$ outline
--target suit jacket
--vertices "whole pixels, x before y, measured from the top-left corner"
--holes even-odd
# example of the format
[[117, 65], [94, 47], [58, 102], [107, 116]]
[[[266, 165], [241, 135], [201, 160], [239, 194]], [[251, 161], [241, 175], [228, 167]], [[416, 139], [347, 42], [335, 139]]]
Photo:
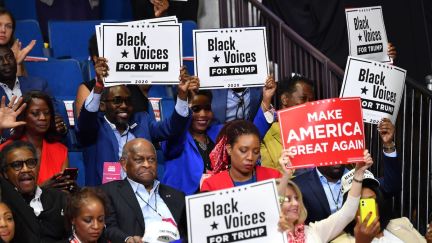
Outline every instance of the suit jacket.
[[[302, 193], [303, 198], [303, 202], [308, 212], [308, 216], [306, 220], [306, 224], [327, 218], [331, 213], [329, 204], [316, 170], [314, 169], [292, 179], [299, 187]], [[378, 179], [380, 182], [380, 188], [384, 195], [390, 197], [401, 191], [401, 167], [397, 157], [387, 157], [386, 155], [382, 156], [384, 164], [384, 177]]]
[[[55, 111], [57, 114], [61, 115], [66, 125], [69, 126], [69, 121], [65, 105], [62, 101], [58, 100], [53, 97], [51, 92], [46, 81], [46, 80], [35, 77], [29, 77], [20, 76], [18, 79], [20, 84], [20, 88], [23, 95], [30, 91], [36, 90], [41, 91], [49, 95], [52, 99]], [[6, 98], [6, 104], [8, 104], [9, 100], [3, 88], [0, 88], [0, 97], [5, 96]], [[6, 139], [10, 136], [8, 129], [3, 132], [3, 138]]]
[[[110, 126], [105, 119], [103, 112], [89, 112], [83, 106], [76, 127], [78, 141], [84, 146], [83, 155], [86, 174], [85, 184], [89, 186], [100, 185], [102, 181], [103, 163], [108, 162], [119, 161], [118, 150], [118, 142]], [[153, 142], [158, 142], [174, 136], [180, 136], [186, 128], [189, 120], [190, 112], [188, 117], [182, 117], [174, 110], [172, 116], [160, 122], [156, 122], [147, 112], [140, 112], [134, 113], [130, 120], [130, 132], [137, 138], [144, 138]]]
[[[109, 199], [109, 214], [106, 220], [106, 237], [112, 242], [123, 242], [129, 236], [143, 236], [145, 231], [145, 224], [143, 215], [139, 203], [131, 186], [127, 179], [119, 181], [114, 181], [101, 186], [102, 190], [106, 193]], [[163, 184], [159, 184], [159, 194], [169, 209], [178, 227], [181, 238], [187, 238], [186, 233], [186, 222], [185, 199], [183, 193]]]
[[[229, 174], [228, 170], [226, 170], [212, 176], [205, 180], [204, 181], [201, 188], [201, 192], [220, 190], [234, 187], [233, 181], [232, 180]], [[282, 175], [280, 172], [274, 169], [258, 166], [256, 166], [255, 169], [256, 173], [257, 181], [263, 181], [263, 180], [280, 178]]]
[[[403, 218], [398, 218], [390, 220], [389, 224], [387, 225], [386, 229], [402, 241], [406, 243], [426, 243], [426, 239], [415, 229], [409, 219], [405, 217], [401, 217]], [[351, 234], [343, 233], [330, 243], [355, 243], [355, 238]]]
[[[199, 189], [199, 185], [204, 169], [204, 163], [200, 153], [192, 136], [188, 130], [185, 130], [184, 135], [170, 139], [162, 143], [162, 147], [165, 157], [165, 173], [162, 182], [177, 189], [182, 191], [187, 195], [193, 194]], [[270, 125], [266, 120], [261, 109], [259, 109], [254, 120], [254, 124], [258, 129], [260, 133], [260, 138], [264, 137]], [[222, 124], [217, 124], [215, 121], [207, 130], [206, 132], [210, 139], [215, 142], [216, 138], [223, 126]]]
[[[219, 123], [223, 124], [226, 120], [227, 99], [228, 93], [228, 89], [213, 89], [211, 91], [213, 96], [212, 103], [212, 110], [214, 114], [214, 120]], [[262, 98], [262, 87], [253, 87], [249, 88], [250, 94], [250, 104], [249, 117], [254, 118], [260, 106]]]

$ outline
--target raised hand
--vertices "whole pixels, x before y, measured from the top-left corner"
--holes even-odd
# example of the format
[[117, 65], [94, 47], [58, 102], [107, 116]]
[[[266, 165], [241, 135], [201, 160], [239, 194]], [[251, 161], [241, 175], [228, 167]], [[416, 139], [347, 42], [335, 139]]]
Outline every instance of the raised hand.
[[277, 86], [275, 81], [273, 75], [269, 75], [266, 80], [265, 85], [263, 88], [263, 100], [262, 102], [265, 107], [264, 106], [265, 110], [263, 111], [267, 111], [269, 108], [271, 104], [271, 101], [275, 93]]
[[2, 96], [1, 100], [0, 109], [0, 130], [4, 129], [13, 128], [26, 124], [26, 122], [22, 121], [16, 121], [17, 116], [24, 110], [27, 104], [23, 103], [23, 99], [22, 97], [17, 100], [19, 101], [15, 103], [15, 101], [17, 97], [13, 95], [7, 107], [5, 104], [6, 100], [6, 96]]
[[107, 64], [108, 60], [106, 58], [102, 57], [98, 57], [96, 60], [95, 64], [96, 80], [96, 84], [94, 88], [96, 94], [97, 93], [101, 93], [104, 87], [103, 80], [103, 78], [107, 77], [109, 75], [108, 70], [109, 72], [109, 68]]
[[397, 55], [396, 49], [394, 45], [392, 43], [388, 42], [388, 47], [387, 52], [388, 50], [388, 56], [394, 60], [396, 59]]
[[164, 15], [167, 11], [169, 7], [169, 5], [168, 0], [151, 0], [151, 2], [154, 6], [154, 11], [155, 17], [160, 17]]
[[294, 154], [288, 150], [282, 150], [281, 156], [279, 159], [279, 163], [285, 173], [286, 174], [287, 174], [291, 177], [294, 171], [293, 170], [293, 169], [288, 168], [292, 166], [290, 158], [293, 158], [294, 156]]
[[22, 63], [27, 55], [32, 50], [36, 43], [36, 40], [32, 40], [25, 48], [22, 48], [22, 44], [17, 38], [11, 48], [14, 54], [16, 61], [18, 65]]
[[360, 162], [356, 163], [355, 171], [361, 173], [362, 177], [363, 175], [363, 174], [368, 168], [372, 166], [373, 162], [373, 160], [368, 150], [364, 150], [364, 157], [362, 162]]
[[391, 121], [387, 118], [383, 118], [379, 124], [378, 125], [378, 131], [379, 133], [384, 146], [387, 147], [391, 147], [393, 146], [393, 142], [395, 131], [395, 127]]

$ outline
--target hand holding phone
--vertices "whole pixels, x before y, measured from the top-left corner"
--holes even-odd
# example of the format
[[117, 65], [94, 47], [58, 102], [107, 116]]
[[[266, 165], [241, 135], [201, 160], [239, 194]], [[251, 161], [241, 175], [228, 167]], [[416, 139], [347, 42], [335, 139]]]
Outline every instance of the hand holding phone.
[[69, 176], [69, 180], [76, 180], [78, 176], [78, 168], [65, 168], [65, 170], [63, 172], [62, 177], [65, 178], [67, 176]]
[[360, 213], [361, 221], [363, 222], [368, 214], [371, 213], [371, 215], [368, 222], [367, 221], [367, 226], [369, 226], [375, 219], [377, 215], [376, 206], [376, 202], [374, 198], [368, 198], [364, 199], [360, 199], [360, 204], [359, 209], [360, 207]]

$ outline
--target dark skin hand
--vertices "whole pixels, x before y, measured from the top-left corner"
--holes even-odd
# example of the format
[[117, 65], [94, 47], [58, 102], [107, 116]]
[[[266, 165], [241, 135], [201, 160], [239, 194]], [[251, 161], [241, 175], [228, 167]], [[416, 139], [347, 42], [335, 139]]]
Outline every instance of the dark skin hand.
[[62, 173], [58, 173], [54, 175], [50, 178], [50, 179], [44, 182], [41, 186], [43, 188], [55, 188], [61, 190], [65, 192], [71, 192], [75, 191], [79, 188], [75, 181], [70, 179], [69, 175], [65, 176], [62, 176]]
[[361, 222], [361, 220], [360, 216], [357, 216], [357, 222], [354, 228], [354, 232], [356, 243], [370, 243], [380, 232], [381, 231], [380, 226], [379, 217], [376, 217], [372, 223], [368, 226], [367, 225], [367, 221], [368, 223], [370, 218], [372, 214], [373, 213], [369, 213], [365, 218], [363, 222]]
[[63, 135], [67, 133], [67, 127], [62, 117], [58, 115], [55, 115], [55, 122], [56, 130], [59, 134], [63, 134]]
[[394, 137], [395, 131], [395, 127], [392, 123], [388, 118], [383, 118], [379, 124], [378, 125], [378, 130], [382, 141], [384, 146], [389, 147], [391, 147]]
[[182, 66], [180, 70], [179, 82], [178, 87], [178, 97], [183, 100], [187, 100], [188, 93], [191, 92], [191, 94], [194, 94], [199, 88], [200, 83], [199, 82], [199, 78], [196, 76], [191, 76], [188, 74], [185, 66]]

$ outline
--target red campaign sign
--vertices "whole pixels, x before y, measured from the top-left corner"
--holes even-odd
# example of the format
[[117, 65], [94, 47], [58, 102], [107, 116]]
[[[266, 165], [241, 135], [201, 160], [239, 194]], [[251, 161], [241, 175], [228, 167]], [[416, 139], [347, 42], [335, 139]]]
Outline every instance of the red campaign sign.
[[301, 168], [319, 166], [329, 166], [339, 164], [355, 163], [363, 160], [363, 152], [365, 147], [364, 138], [364, 130], [360, 98], [336, 98], [311, 102], [279, 111], [278, 115], [281, 133], [283, 147], [292, 151], [295, 155], [292, 161], [292, 168]]

